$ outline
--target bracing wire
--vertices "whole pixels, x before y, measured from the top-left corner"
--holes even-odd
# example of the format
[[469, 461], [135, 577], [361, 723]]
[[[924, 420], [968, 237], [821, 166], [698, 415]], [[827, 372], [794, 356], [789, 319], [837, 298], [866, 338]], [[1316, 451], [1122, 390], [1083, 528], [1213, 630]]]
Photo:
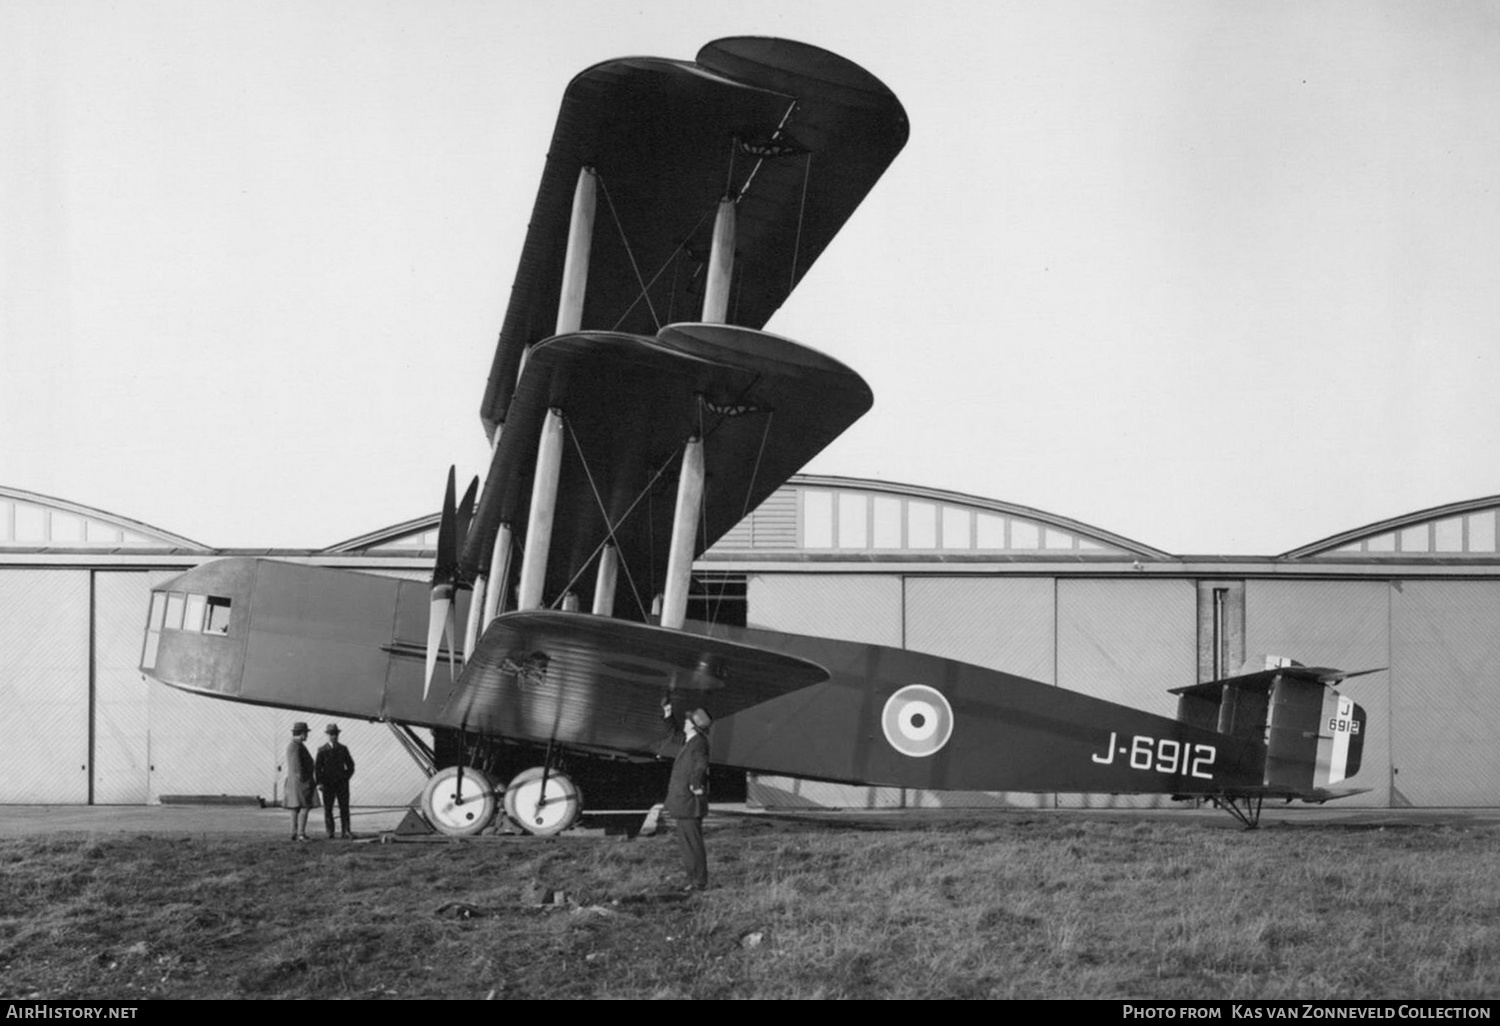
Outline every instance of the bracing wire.
[[[643, 288], [641, 293], [627, 306], [610, 330], [617, 330], [642, 299], [646, 298], [649, 306], [648, 291], [681, 253], [689, 240], [695, 236], [715, 208], [704, 213], [692, 229], [677, 245]], [[675, 297], [675, 277], [674, 275], [673, 289]]]
[[640, 295], [645, 301], [657, 330], [661, 328], [661, 323], [651, 302], [648, 292], [648, 287], [643, 279], [634, 253], [619, 217], [606, 181], [603, 176], [599, 176], [599, 181], [621, 240], [641, 291]]

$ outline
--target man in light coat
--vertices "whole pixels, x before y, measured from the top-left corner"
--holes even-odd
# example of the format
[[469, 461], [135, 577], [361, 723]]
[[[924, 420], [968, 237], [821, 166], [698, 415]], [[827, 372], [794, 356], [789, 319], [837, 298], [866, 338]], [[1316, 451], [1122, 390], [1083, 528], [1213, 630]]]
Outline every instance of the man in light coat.
[[315, 768], [313, 759], [304, 744], [310, 733], [307, 723], [298, 721], [292, 726], [292, 738], [287, 747], [285, 755], [285, 765], [286, 775], [283, 800], [284, 807], [290, 810], [292, 815], [292, 841], [309, 841], [306, 826], [309, 813], [316, 800], [315, 789]]

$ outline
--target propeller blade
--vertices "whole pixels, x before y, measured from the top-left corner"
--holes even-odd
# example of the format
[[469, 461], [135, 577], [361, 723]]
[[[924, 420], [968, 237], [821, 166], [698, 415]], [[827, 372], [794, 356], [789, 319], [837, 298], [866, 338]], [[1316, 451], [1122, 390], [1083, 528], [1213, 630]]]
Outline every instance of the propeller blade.
[[467, 488], [455, 511], [454, 553], [453, 560], [458, 581], [462, 585], [471, 584], [478, 573], [478, 565], [467, 565], [460, 556], [467, 549], [467, 540], [472, 521], [479, 485], [479, 478], [475, 476]]
[[449, 637], [450, 660], [452, 656], [452, 612], [454, 588], [450, 583], [433, 586], [430, 607], [423, 695], [424, 703], [428, 696], [438, 657], [439, 646], [446, 628]]
[[458, 547], [461, 542], [458, 533], [458, 515], [455, 503], [455, 480], [456, 468], [450, 466], [439, 527], [436, 560], [434, 566], [432, 582], [435, 587], [440, 584], [454, 584], [458, 575]]
[[458, 571], [457, 560], [458, 543], [455, 504], [455, 484], [456, 468], [450, 466], [440, 518], [437, 553], [432, 576], [430, 606], [423, 694], [424, 703], [428, 697], [438, 657], [438, 648], [446, 629], [449, 640], [451, 677], [453, 652], [452, 629], [452, 609]]

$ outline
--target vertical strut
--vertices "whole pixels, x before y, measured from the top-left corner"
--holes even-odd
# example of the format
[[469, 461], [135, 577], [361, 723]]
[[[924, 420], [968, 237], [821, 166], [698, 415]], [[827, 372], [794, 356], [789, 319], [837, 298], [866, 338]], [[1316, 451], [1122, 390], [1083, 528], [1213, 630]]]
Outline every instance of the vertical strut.
[[726, 323], [733, 272], [736, 226], [736, 207], [734, 198], [728, 197], [720, 200], [714, 224], [703, 308], [702, 321], [710, 323]]
[[608, 543], [601, 549], [591, 611], [595, 615], [612, 617], [618, 576], [618, 551], [614, 543]]
[[556, 500], [563, 449], [563, 424], [561, 412], [554, 408], [548, 411], [542, 428], [533, 482], [530, 513], [528, 520], [517, 604], [519, 611], [541, 607], [551, 538], [556, 509]]
[[466, 663], [473, 657], [475, 648], [485, 622], [482, 618], [487, 589], [487, 578], [482, 572], [476, 577], [472, 589], [471, 599], [467, 615], [463, 643], [462, 656]]
[[583, 312], [596, 207], [596, 173], [591, 167], [582, 167], [575, 188], [560, 292], [555, 334], [563, 334], [579, 330]]
[[685, 445], [674, 514], [660, 625], [677, 630], [683, 626], [691, 577], [692, 562], [703, 498], [704, 480], [703, 441], [695, 435]]
[[492, 553], [489, 578], [493, 585], [485, 593], [483, 607], [483, 626], [487, 627], [499, 612], [503, 612], [507, 595], [512, 543], [512, 531], [509, 522], [502, 522], [499, 526]]

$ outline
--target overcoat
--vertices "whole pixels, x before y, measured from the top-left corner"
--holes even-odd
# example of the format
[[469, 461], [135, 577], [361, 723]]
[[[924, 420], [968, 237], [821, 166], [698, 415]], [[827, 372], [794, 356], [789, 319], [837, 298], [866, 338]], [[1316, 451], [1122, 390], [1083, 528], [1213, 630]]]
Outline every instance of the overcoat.
[[314, 774], [315, 770], [313, 758], [303, 743], [295, 738], [288, 745], [285, 758], [286, 774], [283, 805], [288, 808], [313, 807], [316, 803]]
[[[708, 808], [709, 743], [706, 735], [699, 733], [688, 739], [674, 761], [667, 791], [665, 809], [673, 818], [704, 818]], [[702, 793], [693, 794], [694, 787]]]

